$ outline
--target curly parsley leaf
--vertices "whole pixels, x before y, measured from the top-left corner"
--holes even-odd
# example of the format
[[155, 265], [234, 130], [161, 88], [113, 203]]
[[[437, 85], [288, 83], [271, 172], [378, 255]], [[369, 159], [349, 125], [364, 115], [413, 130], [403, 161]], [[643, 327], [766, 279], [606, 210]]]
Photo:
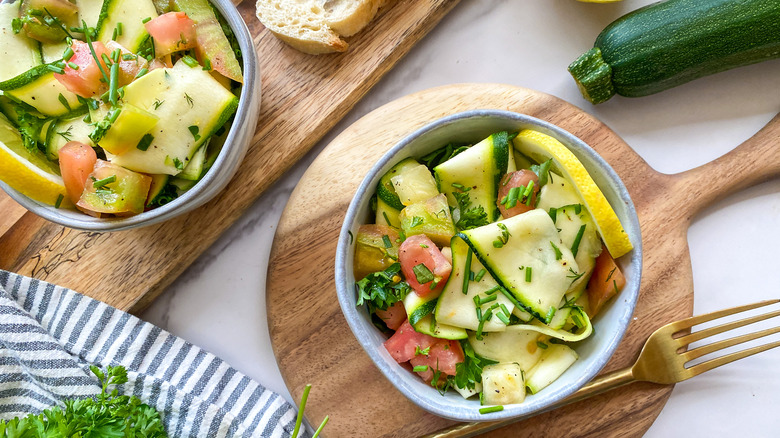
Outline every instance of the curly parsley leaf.
[[454, 190], [453, 195], [456, 199], [460, 213], [459, 219], [455, 225], [459, 230], [465, 230], [475, 228], [489, 224], [488, 216], [483, 207], [481, 206], [471, 207], [472, 203], [468, 194], [467, 193]]
[[172, 201], [178, 197], [178, 194], [176, 186], [172, 184], [167, 184], [163, 189], [147, 206], [149, 208], [154, 208], [162, 206]]
[[0, 438], [25, 437], [112, 437], [118, 438], [129, 437], [163, 438], [167, 436], [159, 414], [155, 409], [143, 403], [136, 396], [119, 395], [116, 388], [109, 392], [109, 386], [127, 383], [127, 372], [123, 366], [110, 366], [104, 371], [92, 365], [91, 370], [99, 378], [102, 392], [93, 398], [75, 399], [64, 400], [64, 409], [58, 406], [45, 410], [39, 415], [30, 414], [26, 417], [4, 421], [0, 419]]
[[356, 305], [360, 306], [367, 302], [372, 313], [374, 309], [386, 310], [395, 303], [404, 299], [411, 290], [411, 287], [402, 278], [400, 274], [401, 267], [400, 263], [394, 263], [385, 270], [369, 274], [364, 278], [356, 283], [357, 299]]

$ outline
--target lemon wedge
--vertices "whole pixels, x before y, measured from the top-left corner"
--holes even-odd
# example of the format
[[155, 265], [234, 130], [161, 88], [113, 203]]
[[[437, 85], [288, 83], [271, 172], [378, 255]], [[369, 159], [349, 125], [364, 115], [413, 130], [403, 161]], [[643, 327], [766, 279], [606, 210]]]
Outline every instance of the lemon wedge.
[[65, 187], [56, 164], [49, 161], [42, 152], [36, 150], [32, 151], [26, 150], [18, 130], [10, 123], [6, 117], [0, 114], [0, 175], [5, 183], [16, 190], [34, 200], [50, 205], [56, 205], [59, 201], [61, 206], [70, 206]]
[[554, 165], [564, 177], [568, 178], [573, 184], [594, 221], [596, 227], [612, 257], [617, 258], [629, 252], [633, 247], [614, 210], [582, 164], [570, 150], [556, 139], [537, 131], [527, 129], [521, 131], [513, 141], [516, 148], [536, 161], [542, 163], [552, 158]]

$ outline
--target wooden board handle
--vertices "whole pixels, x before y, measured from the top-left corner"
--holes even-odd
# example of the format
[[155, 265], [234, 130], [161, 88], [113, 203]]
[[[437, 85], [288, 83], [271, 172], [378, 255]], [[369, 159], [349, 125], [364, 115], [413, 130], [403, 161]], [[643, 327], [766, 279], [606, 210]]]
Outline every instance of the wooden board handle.
[[711, 162], [685, 172], [665, 176], [671, 186], [670, 194], [672, 203], [681, 214], [687, 216], [689, 220], [702, 209], [718, 199], [755, 185], [780, 176], [780, 113], [757, 133], [730, 152]]

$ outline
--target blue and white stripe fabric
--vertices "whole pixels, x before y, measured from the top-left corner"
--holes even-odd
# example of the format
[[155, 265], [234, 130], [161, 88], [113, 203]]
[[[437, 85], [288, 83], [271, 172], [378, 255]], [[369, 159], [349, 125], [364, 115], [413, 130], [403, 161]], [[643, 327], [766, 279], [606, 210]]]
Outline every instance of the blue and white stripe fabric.
[[93, 395], [101, 391], [98, 382], [88, 368], [93, 364], [103, 368], [109, 365], [123, 365], [128, 371], [128, 382], [119, 390], [135, 396], [160, 411], [169, 437], [289, 437], [294, 427], [296, 412], [283, 398], [240, 373], [215, 356], [147, 322], [68, 289], [0, 270], [0, 418], [7, 419], [41, 411], [70, 398]]

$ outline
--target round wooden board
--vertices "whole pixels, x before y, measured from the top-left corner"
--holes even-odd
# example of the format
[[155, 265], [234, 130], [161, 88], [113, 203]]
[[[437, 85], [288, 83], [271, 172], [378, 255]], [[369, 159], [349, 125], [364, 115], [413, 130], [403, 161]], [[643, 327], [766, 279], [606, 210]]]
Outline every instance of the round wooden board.
[[[603, 156], [619, 174], [634, 199], [641, 225], [644, 249], [644, 268], [640, 295], [633, 321], [618, 349], [603, 373], [627, 366], [635, 360], [646, 338], [659, 326], [691, 315], [693, 304], [692, 272], [686, 236], [691, 216], [718, 197], [780, 174], [780, 148], [771, 151], [765, 140], [777, 138], [780, 117], [742, 146], [712, 163], [679, 175], [663, 175], [650, 168], [620, 137], [595, 118], [576, 107], [548, 94], [512, 86], [493, 84], [458, 84], [427, 90], [393, 101], [365, 116], [344, 131], [313, 162], [294, 191], [280, 221], [272, 249], [267, 284], [267, 304], [270, 333], [275, 354], [286, 383], [297, 400], [308, 382], [314, 385], [305, 410], [310, 423], [319, 424], [326, 415], [331, 416], [325, 434], [330, 437], [408, 437], [429, 434], [456, 423], [425, 412], [410, 402], [381, 375], [353, 336], [339, 309], [334, 282], [334, 259], [339, 231], [347, 208], [361, 180], [376, 160], [404, 136], [439, 117], [471, 109], [504, 109], [530, 115], [555, 124], [581, 138]], [[638, 383], [491, 432], [491, 437], [567, 436], [641, 436], [656, 419], [673, 387]]]

